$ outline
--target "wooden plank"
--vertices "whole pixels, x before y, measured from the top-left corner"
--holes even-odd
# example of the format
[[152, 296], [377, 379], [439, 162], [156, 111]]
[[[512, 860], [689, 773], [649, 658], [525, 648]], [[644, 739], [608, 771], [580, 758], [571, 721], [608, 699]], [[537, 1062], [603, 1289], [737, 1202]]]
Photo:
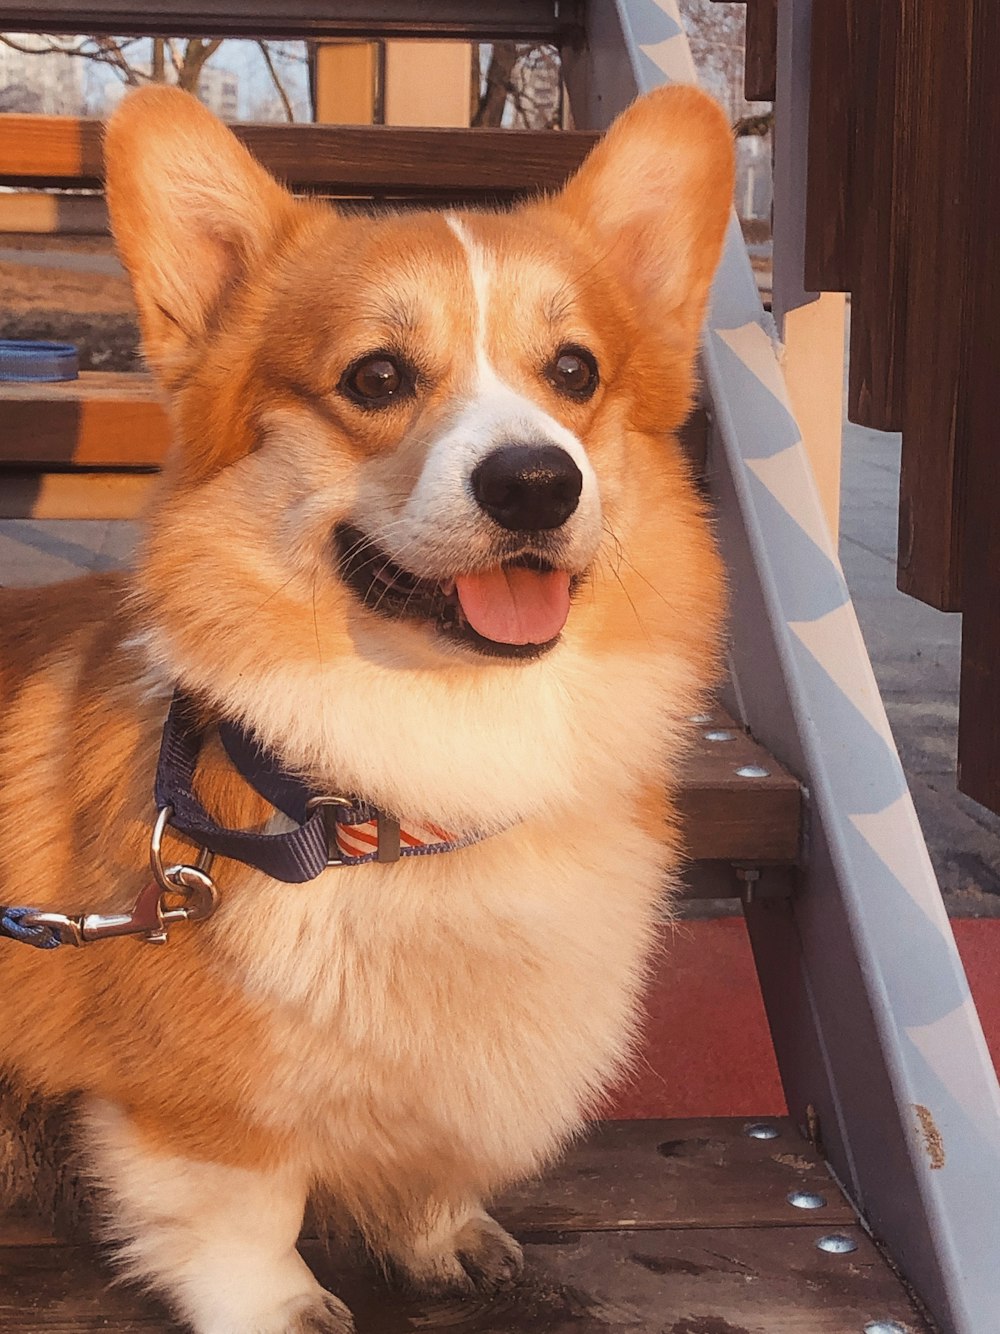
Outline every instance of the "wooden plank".
[[804, 279], [805, 289], [816, 291], [849, 291], [851, 287], [851, 249], [848, 223], [853, 213], [852, 196], [855, 121], [854, 98], [856, 80], [853, 7], [856, 0], [827, 0], [811, 9], [811, 41]]
[[128, 0], [107, 0], [92, 4], [84, 0], [55, 0], [42, 8], [22, 2], [0, 4], [0, 30], [51, 33], [80, 32], [115, 35], [234, 36], [290, 39], [316, 37], [425, 37], [485, 40], [505, 37], [520, 40], [566, 39], [580, 30], [580, 0], [492, 0], [489, 5], [470, 4], [468, 0], [338, 0], [335, 5], [326, 0], [242, 0], [204, 0], [200, 3], [156, 3], [137, 5]]
[[[853, 1212], [812, 1147], [801, 1137], [791, 1119], [774, 1117], [766, 1121], [778, 1134], [766, 1141], [747, 1137], [743, 1119], [710, 1118], [605, 1122], [598, 1124], [541, 1178], [508, 1191], [494, 1210], [506, 1227], [518, 1233], [627, 1230], [646, 1231], [667, 1228], [798, 1226], [818, 1224], [831, 1228], [854, 1222]], [[51, 1240], [36, 1220], [23, 1215], [8, 1218], [0, 1231], [0, 1245], [37, 1245]], [[826, 1204], [814, 1210], [795, 1209], [788, 1201], [789, 1192], [798, 1190], [821, 1196]], [[47, 1121], [47, 1132], [69, 1138], [60, 1121]]]
[[[322, 1284], [346, 1302], [355, 1316], [357, 1334], [412, 1334], [413, 1329], [448, 1330], [460, 1334], [840, 1334], [863, 1330], [874, 1318], [897, 1323], [903, 1334], [932, 1334], [902, 1286], [860, 1227], [838, 1228], [857, 1248], [849, 1255], [824, 1253], [815, 1244], [828, 1233], [816, 1225], [801, 1228], [669, 1230], [637, 1236], [625, 1233], [557, 1234], [540, 1241], [525, 1237], [525, 1273], [519, 1284], [493, 1297], [438, 1299], [408, 1296], [390, 1285], [359, 1258], [312, 1241], [301, 1250]], [[183, 1334], [159, 1304], [124, 1287], [111, 1287], [100, 1258], [84, 1247], [0, 1248], [0, 1325], [10, 1334]]]
[[747, 0], [745, 47], [745, 98], [750, 101], [774, 101], [775, 96], [777, 53], [777, 0]]
[[106, 234], [109, 229], [108, 216], [105, 201], [99, 197], [23, 190], [17, 192], [0, 195], [0, 233], [89, 236]]
[[913, 92], [912, 189], [919, 208], [910, 239], [905, 356], [906, 393], [903, 408], [897, 570], [898, 588], [943, 611], [961, 611], [961, 562], [962, 512], [957, 478], [962, 380], [962, 347], [967, 299], [965, 271], [974, 225], [969, 205], [970, 158], [985, 151], [978, 128], [970, 128], [968, 108], [971, 0], [954, 0], [944, 5], [916, 5], [913, 15], [914, 83]]
[[964, 355], [967, 388], [962, 431], [963, 502], [964, 510], [962, 603], [963, 613], [958, 757], [960, 790], [1000, 814], [1000, 614], [1000, 527], [996, 504], [1000, 491], [1000, 452], [997, 448], [997, 367], [1000, 363], [1000, 231], [994, 223], [1000, 209], [1000, 103], [995, 90], [995, 57], [1000, 48], [1000, 8], [991, 0], [974, 0], [972, 8], [972, 73], [969, 124], [975, 126], [969, 208], [975, 222], [968, 257], [969, 302]]
[[[406, 127], [259, 124], [231, 127], [268, 169], [293, 188], [325, 191], [345, 195], [492, 195], [557, 188], [578, 167], [599, 136], [586, 131], [541, 132], [494, 129], [417, 129]], [[90, 118], [7, 115], [0, 117], [0, 184], [38, 187], [99, 186], [103, 177], [102, 121]]]
[[[875, 1318], [900, 1321], [910, 1334], [927, 1329], [896, 1278], [858, 1226], [816, 1157], [787, 1119], [773, 1119], [779, 1138], [765, 1141], [744, 1135], [744, 1121], [706, 1120], [607, 1123], [574, 1148], [544, 1182], [509, 1194], [496, 1211], [525, 1243], [526, 1272], [522, 1283], [493, 1299], [430, 1301], [393, 1290], [358, 1253], [306, 1239], [300, 1248], [322, 1283], [347, 1301], [357, 1320], [358, 1334], [402, 1334], [415, 1328], [446, 1328], [478, 1334], [610, 1334], [664, 1334], [845, 1334]], [[25, 1225], [0, 1236], [0, 1327], [15, 1334], [55, 1331], [176, 1331], [162, 1307], [122, 1287], [109, 1287], [109, 1274], [90, 1247], [56, 1245]], [[817, 1190], [830, 1198], [824, 1211], [796, 1209], [784, 1197], [793, 1189]], [[848, 1237], [857, 1249], [846, 1255], [818, 1250], [817, 1240], [832, 1233]]]
[[[602, 1122], [539, 1181], [509, 1191], [495, 1209], [498, 1219], [518, 1234], [558, 1231], [586, 1232], [626, 1229], [642, 1231], [670, 1228], [802, 1226], [819, 1224], [832, 1229], [854, 1222], [854, 1211], [840, 1193], [821, 1160], [788, 1118], [768, 1118], [767, 1124], [779, 1132], [776, 1139], [762, 1140], [748, 1137], [741, 1119], [706, 1118], [692, 1119]], [[786, 1198], [795, 1189], [820, 1195], [827, 1203], [812, 1211], [793, 1207]]]
[[[801, 825], [801, 790], [798, 781], [721, 709], [715, 707], [705, 722], [691, 723], [695, 731], [694, 746], [685, 766], [678, 798], [689, 856], [698, 859], [759, 863], [796, 864], [800, 855]], [[744, 776], [739, 769], [766, 770], [762, 775]]]
[[855, 151], [849, 224], [854, 250], [851, 266], [852, 294], [848, 415], [852, 422], [884, 430], [901, 430], [904, 396], [907, 267], [912, 195], [909, 179], [911, 111], [907, 61], [912, 48], [913, 11], [919, 0], [885, 0], [879, 5], [856, 4], [853, 9], [855, 61]]
[[82, 471], [62, 473], [16, 470], [0, 470], [0, 519], [102, 519], [131, 520], [141, 517], [149, 504], [156, 482], [155, 475], [148, 473]]
[[[0, 383], [0, 467], [78, 466], [82, 468], [160, 466], [169, 445], [169, 425], [150, 376], [125, 372], [82, 372], [77, 380], [50, 385], [11, 383]], [[696, 408], [679, 432], [681, 446], [700, 476], [706, 464], [709, 423], [705, 408]]]
[[0, 383], [0, 465], [24, 468], [39, 467], [127, 468], [160, 466], [170, 442], [169, 423], [149, 376], [125, 372], [83, 372], [77, 380], [50, 384]]

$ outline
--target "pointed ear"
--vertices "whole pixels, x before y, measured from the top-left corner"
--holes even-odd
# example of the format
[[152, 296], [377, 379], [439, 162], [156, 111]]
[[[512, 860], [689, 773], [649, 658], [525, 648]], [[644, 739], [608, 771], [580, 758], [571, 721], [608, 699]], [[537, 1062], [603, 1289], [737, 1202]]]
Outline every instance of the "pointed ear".
[[734, 149], [731, 129], [719, 104], [695, 87], [670, 85], [639, 99], [617, 119], [557, 200], [592, 236], [598, 253], [614, 265], [638, 307], [676, 333], [694, 354], [704, 317], [709, 288], [719, 257], [732, 205], [734, 184]]
[[204, 333], [224, 296], [269, 250], [296, 208], [294, 199], [270, 176], [221, 122], [190, 95], [174, 88], [150, 87], [129, 95], [111, 117], [105, 135], [106, 188], [113, 231], [124, 263], [129, 271], [139, 311], [146, 355], [153, 367], [169, 381]]

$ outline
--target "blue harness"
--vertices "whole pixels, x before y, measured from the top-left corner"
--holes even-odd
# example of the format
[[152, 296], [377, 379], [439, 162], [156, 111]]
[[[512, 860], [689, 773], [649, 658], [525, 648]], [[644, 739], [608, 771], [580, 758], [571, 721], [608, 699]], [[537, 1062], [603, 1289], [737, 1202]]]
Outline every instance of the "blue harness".
[[[294, 822], [293, 830], [270, 834], [226, 828], [212, 818], [194, 791], [194, 774], [206, 733], [196, 724], [193, 703], [179, 691], [174, 695], [163, 729], [154, 786], [158, 817], [151, 846], [152, 883], [131, 913], [70, 918], [24, 906], [0, 906], [0, 936], [43, 949], [53, 949], [64, 943], [79, 944], [116, 935], [138, 934], [157, 942], [166, 940], [166, 926], [174, 920], [198, 920], [213, 912], [217, 895], [207, 870], [214, 855], [237, 860], [279, 881], [297, 884], [312, 880], [330, 866], [354, 866], [451, 851], [480, 841], [488, 834], [454, 835], [431, 824], [401, 831], [398, 819], [357, 798], [317, 793], [238, 725], [222, 721], [217, 729], [228, 758], [239, 773], [266, 801]], [[186, 836], [204, 850], [197, 866], [163, 866], [159, 853], [160, 837], [167, 826]], [[167, 908], [166, 898], [179, 895], [192, 901], [184, 908]]]

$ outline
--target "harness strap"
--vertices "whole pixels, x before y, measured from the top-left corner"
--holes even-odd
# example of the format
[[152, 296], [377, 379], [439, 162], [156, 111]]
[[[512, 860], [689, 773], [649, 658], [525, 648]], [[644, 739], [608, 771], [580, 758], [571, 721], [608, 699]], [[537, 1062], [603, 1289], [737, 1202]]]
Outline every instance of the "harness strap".
[[230, 761], [245, 780], [272, 805], [296, 823], [296, 829], [284, 833], [267, 834], [223, 828], [209, 815], [193, 790], [193, 778], [204, 735], [195, 726], [191, 703], [179, 692], [174, 695], [165, 725], [156, 775], [155, 796], [158, 808], [171, 807], [170, 825], [214, 853], [239, 860], [287, 883], [300, 883], [313, 879], [331, 864], [351, 866], [447, 852], [477, 843], [489, 835], [484, 832], [458, 836], [430, 822], [409, 822], [402, 828], [397, 820], [362, 800], [313, 792], [299, 776], [288, 771], [244, 729], [231, 722], [219, 723], [219, 735]]
[[[305, 800], [284, 812], [299, 823], [297, 829], [282, 834], [263, 834], [251, 831], [226, 829], [211, 817], [193, 790], [194, 772], [204, 736], [194, 723], [190, 703], [179, 691], [173, 698], [164, 727], [154, 787], [157, 808], [171, 807], [170, 825], [216, 854], [239, 860], [287, 883], [301, 883], [315, 878], [329, 865], [330, 852], [322, 806], [307, 814]], [[285, 808], [265, 792], [260, 792], [281, 810]]]
[[[200, 867], [176, 867], [159, 871], [159, 839], [166, 822], [211, 853], [237, 860], [285, 883], [301, 883], [315, 878], [330, 865], [350, 866], [446, 852], [474, 844], [489, 836], [484, 832], [459, 837], [429, 822], [409, 822], [406, 827], [370, 804], [354, 798], [314, 794], [300, 777], [283, 769], [279, 762], [243, 729], [226, 721], [219, 725], [220, 738], [233, 766], [261, 796], [295, 823], [295, 829], [274, 835], [226, 828], [213, 819], [193, 790], [193, 780], [205, 733], [196, 726], [192, 703], [178, 691], [172, 700], [163, 731], [153, 791], [159, 813], [151, 844], [155, 879], [149, 887], [155, 895], [181, 887], [169, 877], [182, 871], [202, 880], [192, 888], [208, 889], [211, 901], [196, 914], [192, 906], [165, 911], [157, 896], [154, 920], [138, 909], [150, 906], [142, 895], [131, 913], [117, 916], [86, 915], [78, 920], [24, 906], [0, 905], [0, 936], [43, 949], [54, 949], [69, 939], [74, 945], [111, 935], [142, 934], [149, 939], [166, 940], [164, 925], [173, 920], [208, 915], [215, 908], [214, 887]], [[29, 920], [44, 915], [49, 923]], [[184, 880], [182, 888], [191, 891], [192, 885]]]

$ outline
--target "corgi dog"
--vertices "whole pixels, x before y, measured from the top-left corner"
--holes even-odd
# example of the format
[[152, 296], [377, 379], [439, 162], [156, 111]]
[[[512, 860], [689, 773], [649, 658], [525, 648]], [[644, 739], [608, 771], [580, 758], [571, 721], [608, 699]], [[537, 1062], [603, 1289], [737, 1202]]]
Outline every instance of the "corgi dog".
[[166, 811], [160, 826], [172, 885], [210, 887], [214, 913], [172, 924], [165, 945], [122, 936], [42, 951], [0, 938], [0, 1066], [16, 1086], [46, 1095], [79, 1094], [81, 1136], [123, 1272], [159, 1295], [195, 1334], [300, 1334], [353, 1328], [346, 1305], [320, 1287], [295, 1248], [308, 1195], [319, 1190], [391, 1271], [439, 1293], [494, 1289], [520, 1272], [520, 1247], [484, 1210], [491, 1195], [543, 1166], [575, 1132], [628, 1060], [648, 956], [682, 849], [672, 803], [691, 715], [717, 674], [725, 582], [703, 505], [675, 435], [691, 407], [700, 330], [731, 207], [732, 134], [720, 107], [693, 87], [653, 92], [626, 110], [561, 192], [502, 211], [402, 212], [360, 217], [289, 195], [206, 109], [181, 91], [152, 87], [129, 95], [106, 128], [107, 193], [116, 240], [134, 287], [146, 354], [171, 419], [173, 444], [130, 572], [0, 594], [0, 902], [58, 914], [124, 914], [147, 887], [154, 775], [170, 702], [179, 691], [199, 740], [191, 791], [220, 828], [281, 840], [299, 826], [225, 748], [224, 727], [322, 801], [378, 814], [343, 829], [342, 856], [300, 883], [225, 852], [206, 870], [199, 841]]

